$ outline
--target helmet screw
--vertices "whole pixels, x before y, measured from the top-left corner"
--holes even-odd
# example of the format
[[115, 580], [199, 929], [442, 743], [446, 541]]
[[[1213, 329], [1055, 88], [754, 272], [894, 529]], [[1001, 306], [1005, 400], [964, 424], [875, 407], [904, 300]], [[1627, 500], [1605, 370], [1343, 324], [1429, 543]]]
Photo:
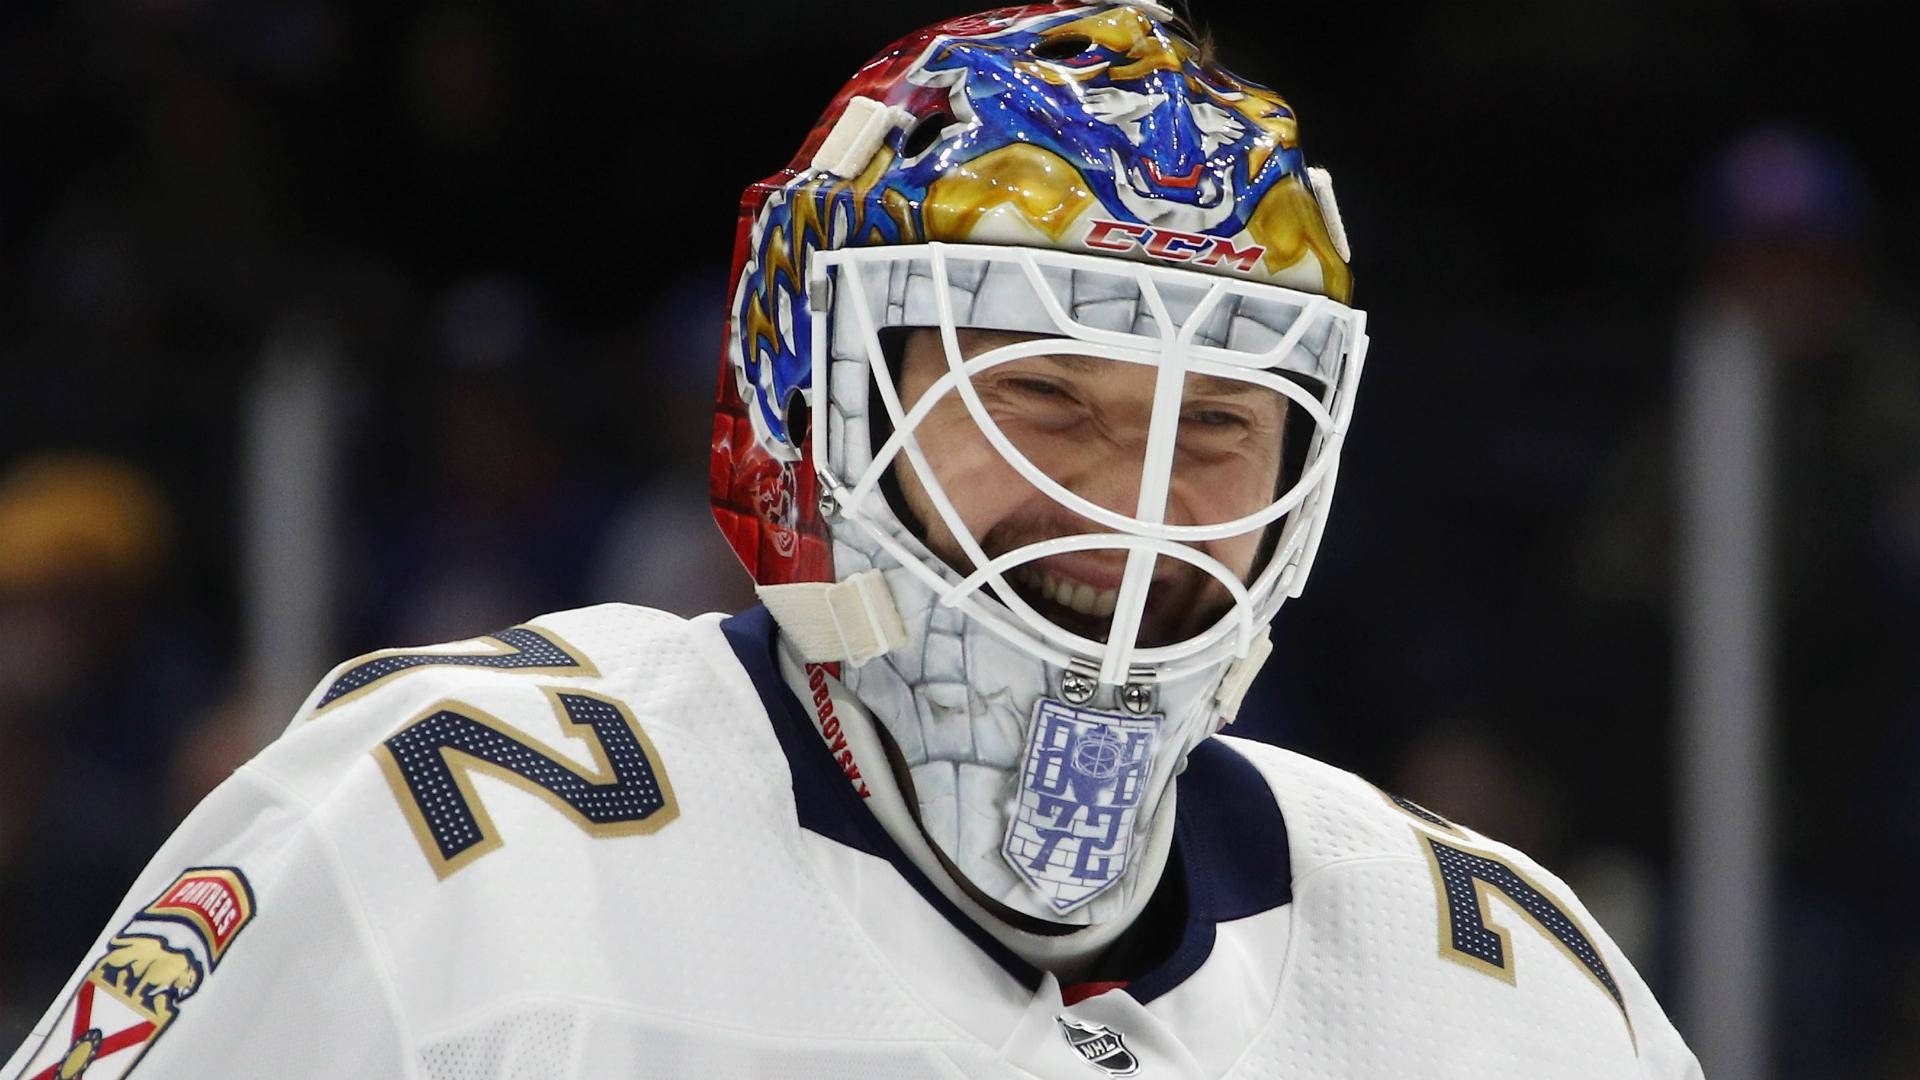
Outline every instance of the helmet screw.
[[833, 517], [838, 507], [838, 503], [832, 490], [822, 485], [819, 491], [817, 502], [818, 511], [821, 517], [826, 518]]
[[1139, 682], [1129, 682], [1121, 691], [1121, 701], [1126, 710], [1137, 715], [1143, 715], [1149, 712], [1153, 704], [1153, 696], [1151, 688], [1148, 684]]
[[1069, 670], [1063, 674], [1061, 689], [1062, 697], [1071, 704], [1079, 705], [1088, 702], [1094, 695], [1096, 684], [1094, 680], [1077, 671]]

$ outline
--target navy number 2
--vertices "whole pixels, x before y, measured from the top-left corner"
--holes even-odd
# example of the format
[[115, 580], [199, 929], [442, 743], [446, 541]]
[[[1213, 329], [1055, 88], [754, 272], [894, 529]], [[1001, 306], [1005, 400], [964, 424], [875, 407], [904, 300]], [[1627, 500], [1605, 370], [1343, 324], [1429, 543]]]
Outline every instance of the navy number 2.
[[594, 764], [580, 772], [562, 756], [495, 717], [469, 705], [449, 700], [429, 708], [373, 750], [428, 860], [443, 880], [504, 842], [473, 786], [472, 775], [485, 772], [540, 797], [592, 836], [619, 836], [652, 833], [673, 820], [679, 811], [657, 753], [624, 705], [613, 699], [588, 693], [550, 689], [545, 690], [563, 723], [583, 730]]

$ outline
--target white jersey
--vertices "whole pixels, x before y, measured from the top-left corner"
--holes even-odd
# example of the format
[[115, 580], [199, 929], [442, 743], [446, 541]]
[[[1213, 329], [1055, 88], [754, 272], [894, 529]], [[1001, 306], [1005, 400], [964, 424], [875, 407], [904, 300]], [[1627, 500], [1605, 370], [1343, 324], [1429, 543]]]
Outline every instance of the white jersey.
[[1117, 979], [1064, 987], [968, 919], [890, 839], [863, 801], [863, 777], [836, 732], [828, 694], [797, 702], [778, 674], [766, 612], [686, 621], [646, 609], [609, 605], [552, 615], [475, 642], [376, 654], [335, 668], [281, 738], [210, 795], [155, 857], [62, 996], [1, 1073], [0, 1080], [121, 1077], [586, 1078], [1184, 1078], [1697, 1078], [1699, 1068], [1638, 976], [1565, 887], [1517, 852], [1386, 796], [1355, 776], [1274, 747], [1217, 737], [1197, 749], [1180, 781], [1162, 941]]

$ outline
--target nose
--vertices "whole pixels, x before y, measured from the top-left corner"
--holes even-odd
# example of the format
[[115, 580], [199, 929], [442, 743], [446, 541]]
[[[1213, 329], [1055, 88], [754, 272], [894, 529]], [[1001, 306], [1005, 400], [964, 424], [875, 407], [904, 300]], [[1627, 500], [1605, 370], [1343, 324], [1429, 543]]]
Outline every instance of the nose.
[[1139, 512], [1142, 456], [1138, 447], [1101, 440], [1098, 452], [1089, 455], [1078, 476], [1064, 483], [1068, 489], [1101, 507], [1123, 515], [1134, 516]]
[[1141, 119], [1142, 145], [1152, 151], [1144, 155], [1149, 176], [1159, 185], [1169, 187], [1191, 187], [1196, 182], [1205, 157], [1202, 152], [1203, 138], [1192, 109], [1192, 93], [1175, 52], [1150, 37], [1140, 48], [1151, 48], [1164, 58], [1164, 66], [1157, 62], [1143, 80], [1148, 92], [1165, 95], [1165, 101]]
[[[1160, 486], [1166, 493], [1164, 505], [1140, 506], [1144, 487], [1146, 438], [1143, 430], [1136, 438], [1119, 439], [1103, 436], [1091, 437], [1081, 443], [1073, 469], [1065, 475], [1054, 474], [1068, 490], [1102, 508], [1128, 517], [1179, 525], [1198, 524], [1192, 509], [1196, 492], [1190, 471], [1179, 468], [1176, 462], [1161, 467], [1172, 469], [1172, 476]], [[1088, 526], [1092, 531], [1104, 531], [1104, 526]]]

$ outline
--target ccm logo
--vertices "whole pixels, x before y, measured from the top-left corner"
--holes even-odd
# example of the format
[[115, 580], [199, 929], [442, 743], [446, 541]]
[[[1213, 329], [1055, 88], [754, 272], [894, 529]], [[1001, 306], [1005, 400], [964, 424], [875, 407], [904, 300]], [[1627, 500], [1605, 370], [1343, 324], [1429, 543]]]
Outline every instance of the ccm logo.
[[1088, 247], [1112, 251], [1129, 251], [1137, 246], [1153, 257], [1203, 266], [1227, 265], [1242, 272], [1253, 272], [1266, 249], [1257, 244], [1239, 248], [1226, 238], [1097, 219], [1083, 241]]

